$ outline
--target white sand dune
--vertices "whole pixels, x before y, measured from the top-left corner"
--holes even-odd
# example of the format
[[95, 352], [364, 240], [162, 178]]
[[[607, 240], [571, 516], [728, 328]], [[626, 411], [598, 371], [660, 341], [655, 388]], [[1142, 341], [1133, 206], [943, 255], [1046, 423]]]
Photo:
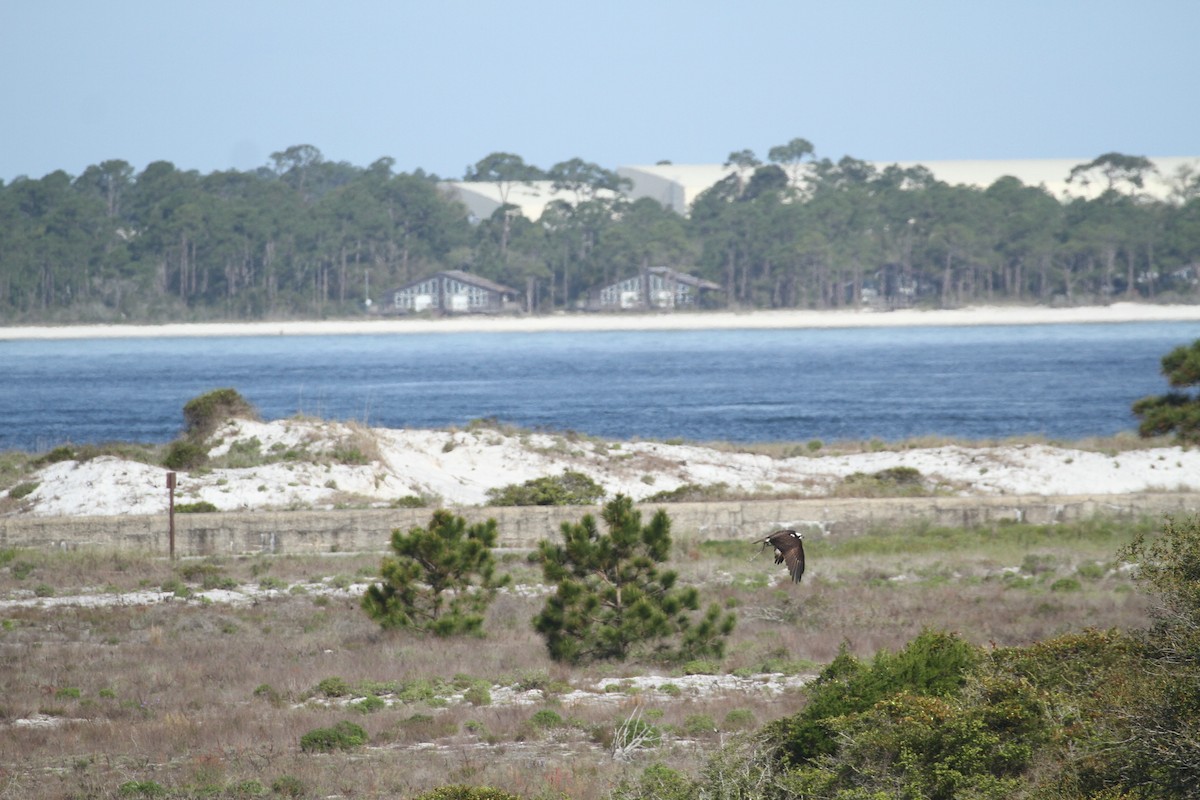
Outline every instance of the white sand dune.
[[[1150, 447], [1109, 454], [1045, 444], [955, 445], [837, 455], [805, 454], [785, 458], [692, 445], [644, 441], [620, 442], [573, 436], [474, 428], [469, 430], [365, 429], [353, 424], [295, 419], [266, 422], [233, 420], [218, 433], [211, 455], [220, 456], [236, 443], [258, 442], [253, 448], [268, 456], [300, 448], [318, 456], [333, 450], [341, 443], [373, 441], [379, 459], [360, 465], [285, 459], [239, 469], [218, 469], [178, 474], [177, 503], [207, 501], [223, 511], [385, 505], [410, 495], [448, 506], [486, 505], [488, 490], [573, 470], [589, 475], [611, 495], [622, 493], [639, 500], [689, 484], [704, 486], [726, 484], [731, 490], [821, 497], [833, 491], [845, 476], [900, 467], [916, 468], [930, 486], [958, 495], [1031, 495], [1120, 494], [1150, 491], [1200, 491], [1200, 449]], [[37, 488], [17, 502], [19, 513], [42, 516], [157, 514], [168, 509], [163, 468], [105, 456], [82, 462], [65, 461], [47, 466], [36, 475]]]

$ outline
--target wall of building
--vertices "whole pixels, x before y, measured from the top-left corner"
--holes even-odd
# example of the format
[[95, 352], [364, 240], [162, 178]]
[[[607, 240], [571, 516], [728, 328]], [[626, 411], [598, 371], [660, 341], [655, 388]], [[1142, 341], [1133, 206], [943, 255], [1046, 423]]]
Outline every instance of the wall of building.
[[[1200, 507], [1200, 494], [1168, 493], [1109, 496], [863, 499], [835, 499], [671, 504], [641, 507], [646, 521], [659, 506], [669, 511], [675, 541], [754, 539], [781, 527], [794, 527], [816, 535], [845, 536], [885, 526], [901, 526], [923, 521], [940, 526], [976, 526], [1005, 520], [1044, 524], [1073, 521], [1106, 514], [1130, 519], [1196, 512]], [[180, 557], [249, 554], [292, 554], [387, 550], [392, 530], [426, 526], [431, 509], [375, 509], [363, 510], [181, 514], [175, 517], [175, 553]], [[44, 517], [9, 517], [0, 519], [0, 547], [127, 549], [169, 554], [169, 523], [166, 515], [141, 516], [52, 518]], [[576, 522], [586, 513], [598, 514], [598, 507], [504, 507], [456, 509], [470, 523], [496, 518], [503, 548], [532, 548], [541, 539], [556, 539], [562, 522]]]

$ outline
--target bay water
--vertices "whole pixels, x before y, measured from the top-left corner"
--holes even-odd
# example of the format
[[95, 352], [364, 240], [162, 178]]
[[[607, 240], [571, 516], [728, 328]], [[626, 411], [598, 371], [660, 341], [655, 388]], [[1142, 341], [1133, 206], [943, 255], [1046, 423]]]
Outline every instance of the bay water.
[[1129, 406], [1140, 397], [1168, 391], [1159, 360], [1174, 347], [1200, 339], [1200, 322], [1157, 322], [1116, 324], [818, 329], [419, 334], [0, 341], [0, 448], [40, 452], [64, 443], [93, 444], [114, 441], [167, 442], [181, 434], [183, 404], [214, 388], [234, 387], [268, 419], [306, 415], [386, 427], [444, 428], [486, 417], [527, 428], [622, 439], [680, 439], [704, 442], [898, 440], [930, 434], [982, 440], [1034, 434], [1058, 440], [1110, 435], [1137, 427]]

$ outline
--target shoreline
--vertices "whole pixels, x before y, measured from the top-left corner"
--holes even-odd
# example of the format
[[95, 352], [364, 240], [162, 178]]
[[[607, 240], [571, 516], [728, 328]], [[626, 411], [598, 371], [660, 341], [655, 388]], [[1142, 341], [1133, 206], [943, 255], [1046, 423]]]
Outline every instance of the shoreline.
[[883, 312], [862, 310], [777, 310], [692, 312], [555, 314], [543, 316], [472, 316], [407, 319], [401, 318], [319, 321], [173, 323], [148, 325], [120, 324], [0, 327], [0, 341], [141, 338], [428, 334], [433, 333], [526, 333], [549, 332], [767, 329], [805, 329], [1074, 324], [1103, 324], [1149, 322], [1200, 321], [1200, 305], [1163, 305], [1123, 302], [1109, 305], [1057, 308], [1042, 306], [980, 306], [949, 310], [923, 310], [907, 309]]

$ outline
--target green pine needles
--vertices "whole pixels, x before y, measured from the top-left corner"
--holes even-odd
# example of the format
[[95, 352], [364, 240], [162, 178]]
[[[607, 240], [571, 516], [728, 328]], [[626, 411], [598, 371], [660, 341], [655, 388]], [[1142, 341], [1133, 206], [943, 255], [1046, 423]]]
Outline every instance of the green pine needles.
[[693, 587], [676, 587], [677, 573], [658, 568], [668, 557], [671, 545], [669, 516], [661, 508], [644, 527], [631, 499], [620, 494], [603, 508], [602, 517], [609, 531], [602, 534], [593, 515], [585, 515], [579, 523], [563, 523], [561, 545], [542, 541], [538, 553], [546, 581], [557, 588], [532, 623], [544, 638], [552, 659], [574, 664], [600, 660], [624, 660], [631, 657], [676, 661], [723, 655], [724, 639], [734, 628], [735, 617], [714, 604], [697, 620], [692, 612], [699, 610], [699, 592]]
[[1200, 444], [1200, 395], [1189, 394], [1185, 389], [1200, 386], [1200, 339], [1191, 344], [1177, 347], [1161, 359], [1161, 371], [1168, 379], [1171, 390], [1166, 395], [1146, 397], [1134, 402], [1132, 412], [1140, 419], [1139, 434], [1144, 437], [1160, 436], [1173, 433], [1181, 444]]
[[381, 568], [383, 582], [370, 585], [361, 601], [366, 614], [386, 628], [406, 628], [438, 635], [481, 634], [485, 613], [497, 590], [508, 582], [508, 578], [498, 579], [494, 576], [495, 563], [491, 550], [497, 539], [497, 526], [494, 519], [467, 527], [466, 519], [440, 509], [434, 512], [427, 528], [413, 528], [406, 535], [399, 530], [393, 531], [391, 545], [395, 555], [384, 558]]

